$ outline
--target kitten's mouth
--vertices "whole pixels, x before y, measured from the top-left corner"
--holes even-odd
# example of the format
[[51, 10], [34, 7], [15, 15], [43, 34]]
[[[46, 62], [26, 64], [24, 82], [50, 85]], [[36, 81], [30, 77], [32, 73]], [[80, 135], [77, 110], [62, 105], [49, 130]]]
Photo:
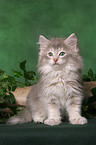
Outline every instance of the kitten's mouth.
[[58, 63], [54, 63], [55, 67], [56, 66], [60, 65]]

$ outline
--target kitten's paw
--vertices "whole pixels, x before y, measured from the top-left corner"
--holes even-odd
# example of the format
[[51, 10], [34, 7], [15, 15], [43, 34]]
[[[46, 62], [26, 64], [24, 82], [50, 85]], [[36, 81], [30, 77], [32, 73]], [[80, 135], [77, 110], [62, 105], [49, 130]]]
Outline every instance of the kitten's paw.
[[61, 120], [59, 119], [46, 119], [44, 122], [44, 124], [54, 126], [52, 125], [57, 125], [61, 124]]
[[14, 117], [16, 116], [9, 118], [7, 122], [6, 123], [7, 125], [11, 125], [20, 124], [22, 122], [20, 118], [18, 117]]
[[36, 116], [38, 117], [34, 117], [33, 120], [35, 123], [43, 123], [43, 122], [45, 118], [44, 116]]
[[86, 118], [81, 116], [82, 117], [74, 118], [70, 119], [70, 123], [73, 124], [83, 124], [81, 125], [88, 123], [88, 122]]

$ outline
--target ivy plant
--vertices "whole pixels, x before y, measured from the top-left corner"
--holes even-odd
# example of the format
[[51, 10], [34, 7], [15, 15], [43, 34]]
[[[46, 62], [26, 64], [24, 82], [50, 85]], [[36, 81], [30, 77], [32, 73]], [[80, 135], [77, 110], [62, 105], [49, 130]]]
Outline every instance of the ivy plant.
[[[88, 117], [92, 117], [96, 116], [96, 87], [95, 87], [91, 89], [92, 96], [88, 98], [90, 99], [86, 100], [86, 96], [85, 99], [83, 102], [82, 109], [82, 113]], [[83, 77], [83, 81], [86, 82], [96, 81], [96, 75], [92, 70], [91, 68], [89, 69], [87, 74], [83, 74], [82, 77]]]
[[[38, 80], [38, 78], [35, 72], [33, 71], [27, 71], [26, 68], [26, 60], [25, 60], [21, 62], [20, 61], [19, 66], [20, 70], [19, 71], [15, 70], [12, 70], [13, 74], [12, 76], [8, 75], [2, 70], [0, 70], [0, 115], [2, 116], [6, 114], [1, 112], [3, 111], [3, 110], [8, 107], [11, 108], [11, 109], [15, 114], [18, 109], [16, 105], [15, 104], [15, 99], [13, 93], [12, 95], [12, 91], [16, 91], [14, 90], [18, 87], [30, 86], [37, 82]], [[13, 104], [15, 105], [12, 105], [16, 107], [11, 107], [13, 106], [9, 104]], [[23, 81], [18, 81], [18, 80], [22, 80]], [[9, 114], [10, 116], [10, 113]]]

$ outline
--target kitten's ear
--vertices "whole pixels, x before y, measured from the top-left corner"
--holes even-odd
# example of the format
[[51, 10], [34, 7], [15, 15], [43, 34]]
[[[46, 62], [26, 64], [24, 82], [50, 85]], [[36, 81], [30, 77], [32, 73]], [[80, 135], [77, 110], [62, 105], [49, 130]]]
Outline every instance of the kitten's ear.
[[77, 38], [74, 32], [73, 34], [72, 34], [66, 39], [64, 41], [65, 44], [74, 50], [78, 52], [79, 50], [77, 47]]
[[42, 48], [46, 48], [48, 45], [50, 41], [43, 36], [41, 34], [39, 37], [39, 43], [37, 44], [41, 44], [40, 45], [41, 50]]

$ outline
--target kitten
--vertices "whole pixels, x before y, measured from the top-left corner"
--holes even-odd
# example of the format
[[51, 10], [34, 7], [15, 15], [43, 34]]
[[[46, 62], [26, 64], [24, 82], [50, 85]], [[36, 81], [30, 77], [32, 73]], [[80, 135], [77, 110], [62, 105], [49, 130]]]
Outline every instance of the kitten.
[[68, 117], [69, 115], [69, 120], [71, 124], [83, 124], [87, 123], [87, 119], [81, 116], [81, 108], [82, 100], [84, 96], [83, 90], [82, 83], [81, 75], [82, 61], [81, 57], [78, 52], [79, 50], [77, 47], [77, 39], [74, 33], [73, 32], [67, 39], [59, 38], [52, 38], [51, 40], [47, 40], [44, 36], [40, 36], [39, 40], [40, 48], [38, 66], [38, 70], [41, 76], [39, 83], [33, 85], [28, 96], [26, 105], [25, 109], [20, 115], [12, 117], [8, 120], [7, 124], [19, 124], [33, 121], [37, 123], [38, 122], [43, 123], [49, 125], [59, 125], [61, 122], [63, 115], [64, 110], [66, 110]]

